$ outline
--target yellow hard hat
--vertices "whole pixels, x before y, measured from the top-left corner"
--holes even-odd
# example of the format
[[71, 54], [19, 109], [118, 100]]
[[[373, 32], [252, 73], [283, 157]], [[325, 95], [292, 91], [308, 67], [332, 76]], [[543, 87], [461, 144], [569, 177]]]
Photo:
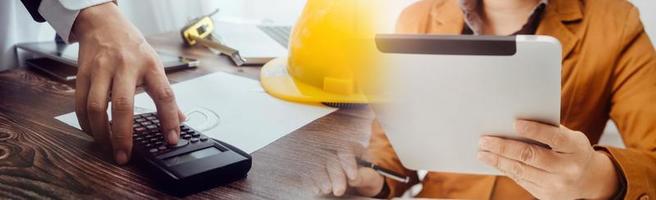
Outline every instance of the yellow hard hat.
[[344, 103], [357, 104], [367, 103], [367, 99], [358, 86], [357, 76], [354, 68], [358, 67], [367, 56], [363, 56], [362, 47], [369, 45], [373, 46], [374, 33], [371, 13], [366, 5], [373, 0], [308, 0], [303, 12], [292, 33], [288, 57], [277, 58], [266, 64], [261, 70], [261, 84], [268, 93], [276, 97], [286, 100], [300, 102]]

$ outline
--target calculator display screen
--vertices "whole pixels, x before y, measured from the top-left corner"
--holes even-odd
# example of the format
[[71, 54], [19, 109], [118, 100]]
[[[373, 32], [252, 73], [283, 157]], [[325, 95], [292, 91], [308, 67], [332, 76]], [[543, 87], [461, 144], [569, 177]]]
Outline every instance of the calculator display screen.
[[210, 147], [201, 150], [195, 151], [181, 155], [176, 156], [164, 159], [164, 163], [168, 166], [172, 166], [176, 165], [203, 158], [219, 154], [222, 152], [214, 147]]

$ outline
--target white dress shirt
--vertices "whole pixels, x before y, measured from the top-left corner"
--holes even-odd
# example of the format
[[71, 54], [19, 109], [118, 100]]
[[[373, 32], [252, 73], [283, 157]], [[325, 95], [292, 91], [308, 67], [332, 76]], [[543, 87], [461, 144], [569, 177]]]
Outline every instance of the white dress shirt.
[[75, 37], [71, 35], [71, 29], [80, 10], [85, 8], [104, 3], [112, 1], [113, 0], [42, 0], [41, 4], [39, 7], [39, 12], [48, 23], [54, 28], [57, 33], [64, 41], [69, 42], [76, 41]]
[[[27, 9], [21, 4], [19, 0], [0, 0], [0, 26], [3, 30], [0, 33], [0, 71], [17, 67], [15, 44], [23, 42], [46, 41], [53, 41], [55, 36], [52, 34], [52, 30], [47, 27], [34, 21], [27, 11]], [[71, 37], [71, 29], [80, 10], [92, 6], [112, 1], [113, 0], [42, 0], [38, 10], [39, 12], [62, 38], [68, 42], [76, 41], [75, 37]], [[43, 35], [48, 33], [53, 35]]]

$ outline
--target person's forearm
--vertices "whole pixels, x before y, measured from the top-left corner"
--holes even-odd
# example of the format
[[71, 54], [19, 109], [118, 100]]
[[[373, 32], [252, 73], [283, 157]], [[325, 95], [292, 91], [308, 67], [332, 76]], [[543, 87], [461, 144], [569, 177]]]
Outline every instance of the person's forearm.
[[[75, 21], [72, 32], [76, 38], [80, 41], [84, 40], [87, 37], [94, 35], [93, 32], [105, 30], [106, 27], [111, 26], [119, 26], [127, 32], [124, 33], [137, 33], [135, 34], [127, 34], [124, 36], [137, 37], [136, 39], [142, 39], [142, 37], [136, 29], [120, 12], [115, 3], [105, 3], [81, 10]], [[117, 34], [124, 34], [122, 33], [114, 33]]]
[[592, 176], [584, 180], [592, 181], [588, 185], [592, 186], [583, 190], [587, 192], [586, 196], [585, 194], [586, 199], [609, 199], [613, 197], [618, 191], [619, 185], [618, 181], [619, 176], [612, 161], [609, 156], [605, 152], [597, 151], [594, 157], [594, 161], [591, 163], [594, 167], [594, 172], [590, 174]]

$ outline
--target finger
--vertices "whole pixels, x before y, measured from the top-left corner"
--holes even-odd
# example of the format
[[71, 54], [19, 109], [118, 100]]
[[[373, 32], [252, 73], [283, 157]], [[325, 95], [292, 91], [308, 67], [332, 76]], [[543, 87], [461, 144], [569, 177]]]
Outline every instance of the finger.
[[[156, 105], [158, 116], [160, 120], [162, 132], [166, 137], [169, 144], [176, 144], [179, 138], [180, 128], [179, 110], [176, 103], [175, 96], [164, 73], [163, 73], [159, 67], [158, 70], [147, 74], [144, 78], [146, 79], [146, 88], [147, 92]], [[159, 61], [153, 61], [151, 64], [159, 66], [160, 65]]]
[[356, 178], [353, 180], [349, 181], [349, 185], [353, 187], [366, 187], [370, 186], [374, 183], [376, 178], [378, 178], [382, 179], [381, 175], [373, 169], [366, 167], [359, 167], [358, 169]]
[[89, 77], [91, 75], [88, 69], [92, 68], [91, 64], [92, 60], [90, 55], [89, 55], [91, 51], [87, 51], [85, 45], [80, 45], [80, 50], [78, 53], [78, 61], [79, 65], [78, 70], [76, 76], [75, 99], [75, 108], [77, 119], [81, 129], [86, 133], [92, 136], [91, 130], [88, 122], [87, 107], [87, 99], [89, 91], [90, 86], [90, 82]]
[[338, 156], [342, 169], [344, 170], [346, 174], [348, 179], [351, 180], [355, 179], [357, 174], [357, 167], [356, 158], [354, 154], [353, 153], [345, 152], [338, 152], [337, 156]]
[[559, 158], [555, 155], [553, 151], [547, 149], [536, 145], [530, 144], [515, 140], [488, 136], [483, 136], [479, 141], [480, 150], [486, 151], [503, 156], [504, 157], [512, 159], [546, 171], [553, 172], [557, 162], [559, 161]]
[[180, 110], [178, 110], [178, 117], [180, 121], [180, 123], [182, 123], [186, 121], [187, 119], [186, 115]]
[[530, 182], [537, 183], [541, 181], [546, 181], [550, 175], [548, 172], [539, 169], [508, 158], [503, 157], [493, 153], [483, 151], [479, 151], [477, 156], [479, 160], [487, 164], [488, 165], [492, 166], [505, 173], [510, 177], [514, 179], [521, 180], [525, 180]]
[[517, 120], [515, 124], [515, 128], [519, 135], [548, 145], [554, 150], [560, 152], [570, 152], [571, 148], [570, 135], [568, 131], [564, 131], [563, 127], [558, 127], [537, 122], [522, 120]]
[[320, 194], [325, 195], [329, 194], [331, 191], [331, 184], [329, 176], [328, 178], [328, 173], [326, 170], [325, 166], [323, 166], [312, 172], [313, 175], [311, 176], [314, 183], [319, 189]]
[[[109, 89], [110, 89], [111, 79], [110, 73], [99, 71], [92, 74], [92, 83], [91, 83], [87, 99], [87, 115], [90, 129], [96, 141], [97, 141], [105, 145], [108, 141], [109, 133], [108, 118], [107, 113]], [[101, 67], [97, 68], [101, 70]]]
[[349, 182], [350, 185], [356, 188], [359, 193], [365, 196], [373, 196], [379, 193], [382, 189], [384, 184], [385, 179], [379, 174], [375, 171], [373, 169], [364, 167], [360, 167], [358, 170], [358, 175], [355, 180]]
[[349, 148], [349, 153], [352, 153], [354, 156], [359, 157], [364, 159], [368, 159], [367, 154], [367, 149], [364, 144], [363, 144], [359, 142], [351, 142], [347, 144]]
[[135, 90], [136, 78], [125, 76], [115, 76], [114, 78], [112, 90], [112, 125], [111, 138], [110, 136], [116, 162], [120, 164], [126, 164], [131, 156], [132, 145], [132, 133], [134, 109], [133, 106]]
[[319, 188], [314, 182], [312, 178], [312, 174], [311, 172], [309, 173], [306, 171], [302, 172], [300, 172], [301, 183], [303, 187], [303, 188], [308, 190], [314, 194], [319, 194]]
[[339, 161], [335, 160], [335, 162], [327, 162], [327, 166], [326, 167], [332, 186], [333, 195], [338, 196], [339, 196], [343, 195], [347, 187], [346, 176], [340, 164], [339, 165]]
[[88, 67], [81, 67], [76, 76], [75, 102], [75, 110], [78, 121], [83, 131], [92, 136], [93, 136], [90, 127], [88, 120], [87, 109], [87, 98], [89, 91], [90, 82], [89, 81], [89, 76], [88, 72], [81, 70]]
[[321, 191], [320, 186], [319, 187], [313, 179], [304, 179], [304, 183], [305, 181], [306, 183], [310, 189], [313, 194], [318, 194], [316, 195], [320, 194]]

